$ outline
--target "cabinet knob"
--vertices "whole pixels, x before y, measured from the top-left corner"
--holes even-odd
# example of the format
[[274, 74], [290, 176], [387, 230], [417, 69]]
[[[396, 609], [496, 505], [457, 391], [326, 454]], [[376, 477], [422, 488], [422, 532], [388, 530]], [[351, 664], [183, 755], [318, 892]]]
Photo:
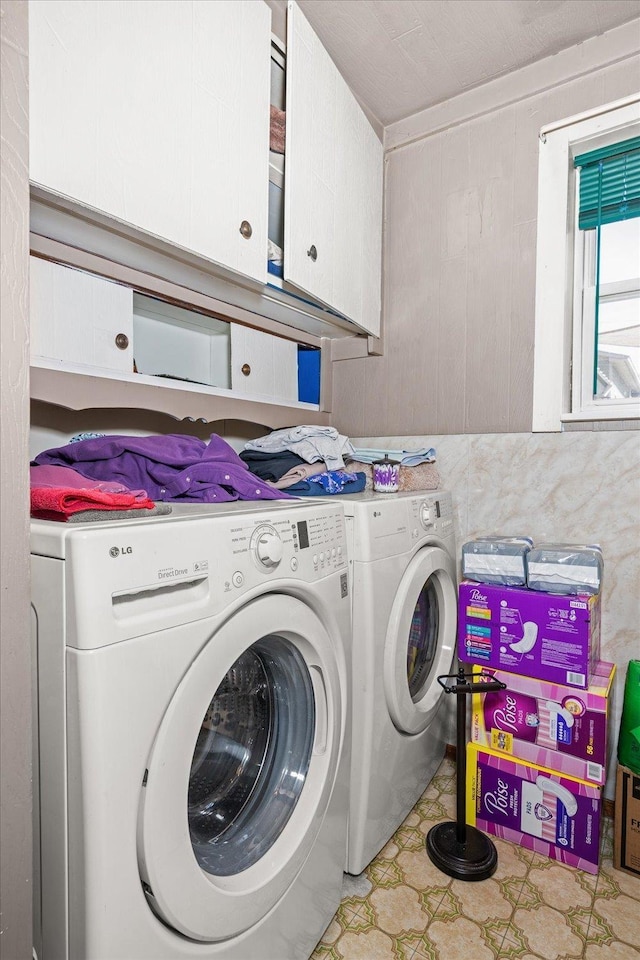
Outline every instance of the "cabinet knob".
[[241, 369], [241, 373], [245, 376], [249, 376], [251, 372], [251, 369], [250, 364], [246, 363], [242, 365]]
[[129, 339], [127, 335], [123, 333], [118, 333], [115, 338], [115, 344], [119, 350], [126, 350], [129, 345]]
[[311, 258], [313, 262], [316, 262], [317, 258], [317, 250], [315, 246], [316, 245], [311, 245], [310, 249], [307, 251], [307, 255]]
[[251, 223], [244, 219], [241, 223], [239, 230], [243, 238], [248, 239], [252, 236], [252, 228]]

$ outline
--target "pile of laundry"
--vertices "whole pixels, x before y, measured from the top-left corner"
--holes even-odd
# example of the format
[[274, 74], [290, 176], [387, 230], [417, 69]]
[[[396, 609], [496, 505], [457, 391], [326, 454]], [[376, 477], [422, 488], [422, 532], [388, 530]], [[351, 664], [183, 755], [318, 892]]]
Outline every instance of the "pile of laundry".
[[31, 515], [37, 518], [76, 522], [102, 518], [107, 511], [111, 518], [152, 515], [170, 512], [166, 502], [197, 503], [217, 503], [238, 500], [282, 499], [290, 496], [252, 474], [231, 446], [217, 434], [212, 434], [208, 443], [195, 437], [177, 434], [153, 436], [108, 436], [93, 434], [84, 435], [63, 446], [41, 452], [31, 464]]
[[319, 426], [297, 426], [292, 428], [278, 430], [248, 443], [240, 454], [242, 460], [252, 472], [274, 488], [295, 496], [320, 496], [355, 493], [365, 489], [366, 478], [363, 472], [347, 470], [345, 460], [353, 455], [354, 449], [349, 439], [339, 433], [335, 428]]
[[303, 425], [275, 431], [246, 444], [240, 455], [221, 437], [212, 433], [208, 442], [186, 435], [120, 436], [89, 433], [77, 435], [68, 444], [41, 452], [31, 464], [31, 515], [38, 518], [76, 522], [110, 518], [151, 516], [171, 512], [170, 503], [218, 503], [237, 500], [263, 500], [356, 493], [372, 488], [372, 463], [386, 456], [400, 462], [400, 490], [436, 489], [439, 485], [433, 448], [414, 451], [358, 449], [333, 427]]
[[296, 496], [305, 496], [354, 493], [371, 490], [373, 486], [373, 463], [386, 457], [399, 464], [399, 490], [404, 492], [438, 489], [441, 481], [435, 464], [436, 452], [434, 448], [407, 450], [356, 448], [349, 439], [332, 427], [312, 426], [299, 426], [278, 430], [246, 444], [240, 456], [252, 472], [275, 487]]

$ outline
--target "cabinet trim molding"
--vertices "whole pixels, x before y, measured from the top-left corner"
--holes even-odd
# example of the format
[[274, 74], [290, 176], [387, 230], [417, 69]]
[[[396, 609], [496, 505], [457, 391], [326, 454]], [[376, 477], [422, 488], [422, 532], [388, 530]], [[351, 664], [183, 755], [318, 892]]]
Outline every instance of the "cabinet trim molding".
[[282, 338], [320, 348], [323, 338], [298, 330], [199, 292], [86, 251], [31, 232], [30, 237], [30, 251], [33, 256], [57, 262], [128, 286], [138, 292], [157, 297], [173, 304], [197, 310], [215, 318], [234, 322], [270, 333]]
[[224, 305], [225, 317], [231, 309], [241, 310], [254, 318], [255, 326], [267, 330], [266, 322], [278, 323], [291, 339], [301, 340], [293, 331], [318, 337], [323, 336], [333, 338], [366, 334], [356, 324], [334, 312], [315, 305], [301, 297], [299, 290], [280, 289], [269, 284], [265, 286], [224, 267], [98, 211], [79, 205], [71, 200], [32, 183], [30, 187], [31, 197], [31, 236], [57, 243], [79, 255], [83, 253], [95, 256], [109, 263], [126, 266], [147, 276], [164, 278], [182, 288], [200, 292]]
[[241, 420], [274, 429], [290, 426], [297, 413], [300, 421], [309, 424], [330, 425], [330, 414], [304, 404], [296, 405], [278, 404], [257, 398], [247, 399], [200, 386], [189, 388], [169, 382], [160, 385], [150, 377], [131, 375], [125, 379], [118, 376], [73, 371], [33, 364], [31, 368], [31, 398], [71, 410], [133, 408], [165, 413], [179, 420], [191, 419], [212, 422], [223, 420]]

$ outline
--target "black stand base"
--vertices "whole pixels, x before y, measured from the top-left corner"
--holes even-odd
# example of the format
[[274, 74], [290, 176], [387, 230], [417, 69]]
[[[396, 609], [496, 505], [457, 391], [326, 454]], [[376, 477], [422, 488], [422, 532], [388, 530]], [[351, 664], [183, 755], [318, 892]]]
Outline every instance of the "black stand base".
[[495, 872], [498, 860], [496, 848], [491, 839], [473, 826], [465, 825], [465, 843], [460, 843], [457, 838], [458, 828], [456, 822], [445, 822], [432, 827], [426, 838], [426, 850], [431, 861], [446, 874], [456, 879], [467, 881], [480, 881], [488, 878]]

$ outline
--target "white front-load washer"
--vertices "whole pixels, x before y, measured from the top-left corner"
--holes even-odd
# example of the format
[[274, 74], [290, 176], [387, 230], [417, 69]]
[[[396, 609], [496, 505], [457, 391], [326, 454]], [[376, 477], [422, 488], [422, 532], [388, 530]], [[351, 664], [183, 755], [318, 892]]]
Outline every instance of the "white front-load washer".
[[450, 674], [455, 650], [457, 607], [455, 544], [451, 495], [445, 492], [399, 494], [358, 494], [342, 498], [347, 526], [349, 561], [352, 571], [353, 636], [352, 641], [352, 693], [351, 702], [352, 754], [346, 871], [358, 875], [388, 841], [425, 790], [445, 754], [448, 713], [438, 675]]
[[349, 748], [347, 716], [350, 605], [343, 510], [339, 504], [282, 502], [174, 508], [170, 517], [79, 524], [33, 521], [31, 537], [33, 592], [32, 614], [37, 670], [36, 952], [40, 960], [307, 960], [340, 902], [346, 837]]

